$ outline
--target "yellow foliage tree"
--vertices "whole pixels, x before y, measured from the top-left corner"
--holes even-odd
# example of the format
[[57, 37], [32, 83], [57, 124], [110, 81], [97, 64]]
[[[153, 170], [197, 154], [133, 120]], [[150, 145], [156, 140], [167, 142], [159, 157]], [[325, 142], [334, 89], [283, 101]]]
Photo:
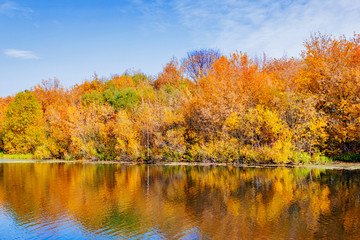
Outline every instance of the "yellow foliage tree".
[[9, 153], [34, 153], [37, 147], [43, 144], [45, 139], [44, 122], [43, 115], [40, 104], [33, 94], [33, 93], [26, 91], [17, 94], [13, 100], [9, 103], [4, 120], [3, 133], [4, 150]]

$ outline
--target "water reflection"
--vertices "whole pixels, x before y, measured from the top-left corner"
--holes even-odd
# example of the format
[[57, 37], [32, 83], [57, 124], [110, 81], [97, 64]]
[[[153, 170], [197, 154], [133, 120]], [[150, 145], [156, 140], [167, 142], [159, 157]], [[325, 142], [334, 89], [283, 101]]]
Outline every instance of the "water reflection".
[[52, 238], [73, 239], [132, 239], [200, 239], [261, 239], [265, 238], [280, 239], [314, 239], [318, 238], [339, 239], [360, 239], [360, 171], [343, 171], [311, 169], [210, 167], [186, 166], [158, 166], [107, 164], [35, 163], [0, 163], [0, 236], [11, 239]]

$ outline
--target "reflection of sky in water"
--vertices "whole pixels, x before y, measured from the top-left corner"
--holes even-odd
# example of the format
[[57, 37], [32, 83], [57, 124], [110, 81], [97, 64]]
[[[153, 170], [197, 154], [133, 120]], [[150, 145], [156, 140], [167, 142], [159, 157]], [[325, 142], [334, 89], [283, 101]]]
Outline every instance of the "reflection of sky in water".
[[[35, 222], [24, 224], [24, 226], [22, 222], [18, 222], [12, 217], [10, 217], [1, 207], [0, 218], [0, 239], [46, 239], [50, 238], [52, 239], [56, 238], [67, 239], [79, 239], [96, 238], [94, 236], [90, 236], [80, 228], [77, 224], [72, 221], [68, 219], [57, 222], [43, 222], [40, 224], [35, 223]], [[97, 235], [96, 237], [98, 239], [99, 239]]]
[[[152, 229], [145, 229], [149, 231], [140, 235], [136, 233], [126, 232], [122, 234], [116, 233], [116, 231], [112, 237], [111, 231], [105, 231], [104, 234], [97, 232], [92, 233], [85, 229], [75, 221], [71, 220], [64, 216], [64, 218], [57, 221], [51, 221], [47, 222], [42, 219], [35, 220], [32, 222], [23, 223], [15, 220], [13, 216], [9, 216], [3, 208], [1, 208], [0, 215], [0, 239], [54, 239], [58, 238], [67, 240], [76, 239], [107, 239], [111, 238], [118, 239], [167, 239], [161, 233], [161, 231], [155, 227]], [[187, 232], [181, 239], [199, 239], [195, 232], [190, 231], [190, 233]]]
[[[49, 218], [45, 216], [42, 218], [30, 218], [27, 216], [18, 216], [8, 203], [6, 208], [0, 205], [0, 239], [54, 239], [58, 238], [63, 239], [125, 239], [155, 239], [153, 240], [168, 239], [162, 232], [158, 225], [150, 227], [145, 227], [141, 233], [135, 231], [133, 232], [126, 230], [113, 229], [105, 224], [99, 229], [95, 231], [91, 229], [87, 229], [80, 223], [75, 220], [70, 218], [71, 214], [62, 209], [63, 212], [58, 212], [56, 219]], [[198, 227], [192, 227], [173, 237], [177, 239], [189, 240], [202, 238], [203, 239], [208, 239], [204, 236], [200, 236]], [[124, 224], [120, 222], [117, 224], [121, 225]]]
[[208, 167], [186, 166], [156, 166], [105, 164], [72, 164], [62, 163], [42, 164], [25, 162], [13, 164], [5, 163], [0, 164], [0, 239], [191, 239], [228, 239], [240, 237], [247, 239], [270, 238], [274, 239], [335, 238], [349, 237], [353, 239], [360, 238], [360, 211], [359, 192], [360, 171], [341, 171], [318, 169]]

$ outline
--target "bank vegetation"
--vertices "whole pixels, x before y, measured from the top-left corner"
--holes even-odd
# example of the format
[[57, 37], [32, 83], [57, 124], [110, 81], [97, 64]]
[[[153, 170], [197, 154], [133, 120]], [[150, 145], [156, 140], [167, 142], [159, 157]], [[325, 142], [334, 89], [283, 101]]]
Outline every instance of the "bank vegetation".
[[357, 160], [360, 155], [360, 35], [355, 35], [351, 38], [314, 34], [306, 41], [300, 58], [251, 58], [245, 53], [240, 52], [224, 55], [213, 49], [203, 49], [189, 52], [187, 56], [179, 61], [173, 57], [155, 78], [141, 73], [125, 73], [107, 79], [96, 77], [70, 88], [63, 87], [57, 79], [45, 81], [29, 90], [8, 97], [0, 98], [0, 149], [2, 156], [18, 154], [41, 159], [84, 159], [155, 162], [159, 161], [289, 163], [325, 162], [331, 158], [350, 161]]

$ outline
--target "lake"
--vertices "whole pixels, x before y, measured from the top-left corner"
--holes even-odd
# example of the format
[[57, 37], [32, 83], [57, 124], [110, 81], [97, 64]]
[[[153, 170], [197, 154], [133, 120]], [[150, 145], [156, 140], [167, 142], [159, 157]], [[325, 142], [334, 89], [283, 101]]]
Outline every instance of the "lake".
[[67, 163], [38, 163], [30, 162], [4, 163], [0, 164], [0, 239], [325, 239], [360, 239], [360, 170], [338, 170], [303, 168], [266, 168], [218, 166], [179, 166]]

